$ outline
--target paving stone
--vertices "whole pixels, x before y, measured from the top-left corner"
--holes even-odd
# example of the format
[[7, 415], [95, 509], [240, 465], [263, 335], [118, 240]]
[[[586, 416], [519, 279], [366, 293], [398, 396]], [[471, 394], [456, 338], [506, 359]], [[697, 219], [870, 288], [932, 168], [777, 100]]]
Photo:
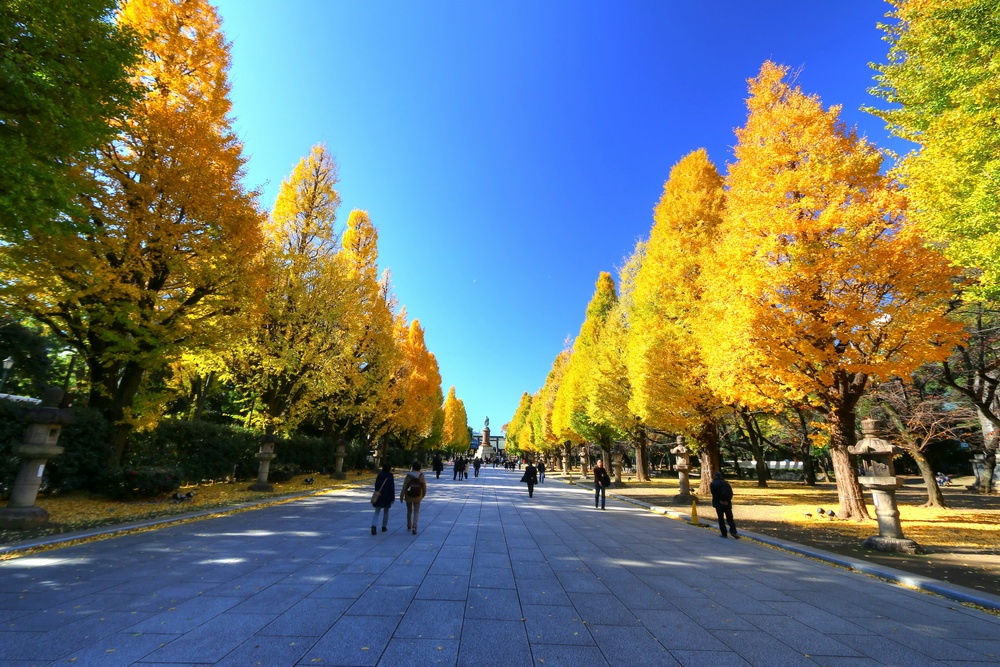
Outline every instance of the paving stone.
[[417, 591], [417, 586], [386, 586], [375, 584], [366, 590], [350, 608], [347, 613], [353, 615], [401, 616]]
[[161, 634], [182, 634], [193, 630], [243, 601], [243, 598], [211, 597], [200, 596], [192, 598], [158, 614], [153, 615], [130, 628], [132, 631], [139, 632]]
[[264, 589], [233, 607], [228, 613], [280, 613], [290, 608], [307, 596], [318, 587], [314, 584], [275, 584]]
[[790, 617], [773, 615], [744, 615], [743, 618], [756, 626], [762, 631], [772, 636], [775, 640], [792, 648], [802, 654], [812, 656], [816, 655], [850, 657], [863, 657], [857, 651], [844, 644], [817, 632], [812, 628]]
[[944, 598], [921, 594], [811, 560], [742, 542], [719, 540], [714, 530], [700, 529], [616, 501], [606, 513], [592, 509], [589, 492], [554, 481], [529, 505], [516, 474], [488, 469], [473, 483], [432, 480], [419, 536], [403, 532], [394, 511], [391, 531], [373, 538], [368, 532], [367, 488], [63, 549], [48, 554], [0, 562], [0, 665], [34, 665], [77, 657], [75, 664], [272, 665], [537, 665], [828, 665], [858, 667], [877, 664], [977, 666], [1000, 664], [1000, 619]]
[[724, 643], [748, 662], [755, 665], [770, 664], [792, 667], [806, 667], [814, 664], [809, 658], [800, 651], [794, 649], [778, 640], [768, 633], [757, 630], [750, 631], [744, 630], [735, 630], [731, 631], [715, 631], [714, 634]]
[[325, 598], [311, 597], [300, 601], [282, 612], [279, 616], [260, 631], [259, 635], [268, 635], [298, 637], [319, 637], [326, 633], [332, 626], [355, 601], [345, 598]]
[[98, 665], [105, 667], [127, 666], [139, 661], [177, 638], [177, 635], [163, 635], [126, 632], [113, 634], [87, 646], [61, 655], [58, 662], [62, 664], [87, 665]]
[[376, 582], [379, 575], [374, 573], [342, 573], [335, 576], [314, 590], [308, 597], [342, 597], [355, 599], [361, 595]]
[[464, 601], [468, 599], [470, 575], [436, 575], [430, 574], [425, 577], [415, 596], [419, 599], [457, 600]]
[[429, 569], [428, 574], [433, 575], [471, 575], [472, 571], [472, 558], [439, 557], [434, 562]]
[[256, 614], [223, 614], [212, 619], [179, 637], [145, 657], [151, 661], [174, 662], [216, 662], [222, 659], [231, 651], [242, 644], [274, 619], [274, 615]]
[[671, 649], [670, 652], [673, 658], [683, 667], [748, 667], [752, 665], [734, 652], [730, 651], [723, 652], [719, 651], [704, 651]]
[[533, 663], [524, 625], [521, 621], [506, 621], [500, 620], [487, 623], [467, 623], [463, 629], [458, 658], [458, 665], [472, 667], [510, 667], [514, 665], [528, 665]]
[[380, 667], [412, 667], [416, 665], [455, 665], [457, 661], [460, 642], [455, 640], [418, 639], [416, 638], [394, 637], [389, 643], [385, 650], [379, 663]]
[[711, 632], [693, 620], [686, 614], [677, 610], [651, 610], [641, 609], [633, 612], [642, 624], [657, 640], [661, 644], [673, 653], [675, 649], [709, 653], [724, 652], [729, 648]]
[[541, 644], [576, 645], [594, 645], [595, 643], [586, 625], [574, 606], [530, 605], [524, 605], [523, 610], [528, 638], [533, 647], [537, 643]]
[[296, 665], [316, 641], [315, 637], [307, 636], [266, 636], [256, 635], [234, 649], [219, 661], [215, 663], [215, 667], [233, 667], [289, 665]]
[[910, 667], [932, 667], [941, 666], [941, 662], [912, 650], [888, 638], [877, 635], [836, 635], [832, 637], [856, 650], [861, 654], [871, 658], [880, 664]]
[[361, 616], [345, 615], [338, 620], [310, 649], [300, 662], [309, 665], [375, 665], [391, 639], [399, 621], [399, 617], [379, 616]]
[[593, 667], [605, 666], [609, 664], [596, 646], [570, 646], [563, 644], [552, 645], [531, 643], [531, 651], [536, 664], [548, 667], [578, 667], [582, 666]]
[[396, 637], [421, 639], [459, 640], [465, 618], [465, 603], [458, 601], [434, 600], [414, 600], [406, 610], [395, 634]]
[[501, 588], [514, 590], [516, 586], [515, 582], [514, 573], [510, 566], [504, 567], [474, 567], [471, 578], [471, 583], [474, 588]]
[[664, 646], [658, 642], [650, 632], [640, 625], [636, 627], [613, 625], [589, 625], [591, 634], [609, 664], [627, 667], [659, 666], [666, 667], [679, 664]]

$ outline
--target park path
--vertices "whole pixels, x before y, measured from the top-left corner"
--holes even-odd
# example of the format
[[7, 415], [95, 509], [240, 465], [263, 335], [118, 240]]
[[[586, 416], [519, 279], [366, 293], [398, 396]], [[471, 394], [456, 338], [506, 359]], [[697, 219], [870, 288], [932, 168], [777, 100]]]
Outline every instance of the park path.
[[370, 536], [370, 488], [361, 489], [65, 548], [0, 563], [0, 665], [408, 665], [623, 665], [627, 666], [830, 665], [995, 665], [1000, 663], [1000, 618], [949, 601], [744, 540], [721, 540], [716, 531], [688, 525], [609, 498], [606, 511], [595, 510], [591, 491], [551, 480], [539, 486], [530, 500], [517, 472], [484, 467], [479, 478], [453, 482], [449, 469], [438, 481], [431, 473], [418, 536], [407, 533], [401, 504], [393, 505], [389, 533]]

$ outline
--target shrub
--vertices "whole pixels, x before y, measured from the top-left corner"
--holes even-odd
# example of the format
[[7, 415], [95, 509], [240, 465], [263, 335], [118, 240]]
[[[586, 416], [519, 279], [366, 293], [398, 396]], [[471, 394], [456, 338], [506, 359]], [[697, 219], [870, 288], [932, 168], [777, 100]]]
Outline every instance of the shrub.
[[108, 462], [111, 454], [110, 437], [111, 432], [110, 425], [98, 411], [87, 408], [72, 408], [73, 423], [62, 426], [58, 444], [64, 448], [64, 453], [50, 460], [46, 468], [47, 480], [43, 491], [62, 493], [83, 489], [97, 491], [104, 486]]
[[104, 493], [115, 500], [132, 500], [157, 497], [176, 490], [180, 487], [181, 478], [178, 470], [173, 468], [151, 467], [127, 467], [111, 473], [105, 477]]
[[129, 462], [134, 465], [175, 467], [181, 469], [184, 480], [191, 482], [226, 479], [236, 473], [237, 478], [255, 477], [258, 463], [254, 457], [259, 448], [259, 435], [249, 430], [237, 426], [196, 421], [165, 419], [151, 430], [133, 434], [130, 443]]

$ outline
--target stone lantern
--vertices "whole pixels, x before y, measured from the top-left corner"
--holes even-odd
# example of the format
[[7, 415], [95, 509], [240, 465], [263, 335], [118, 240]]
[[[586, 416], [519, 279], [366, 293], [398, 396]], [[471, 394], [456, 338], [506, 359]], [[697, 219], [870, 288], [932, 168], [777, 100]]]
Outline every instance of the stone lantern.
[[274, 451], [275, 445], [278, 439], [273, 433], [273, 426], [266, 426], [266, 432], [261, 438], [259, 451], [255, 457], [260, 461], [257, 481], [249, 486], [248, 490], [253, 491], [274, 492], [274, 487], [267, 482], [269, 471], [270, 463], [276, 456]]
[[330, 475], [331, 479], [336, 479], [341, 480], [346, 479], [346, 475], [343, 471], [343, 464], [346, 453], [346, 449], [345, 445], [342, 441], [337, 444], [335, 452], [335, 459], [334, 472]]
[[614, 478], [612, 483], [612, 487], [617, 488], [624, 487], [625, 483], [622, 480], [623, 457], [621, 452], [616, 450], [612, 454], [612, 463]]
[[47, 461], [63, 452], [64, 448], [57, 445], [62, 425], [73, 422], [72, 415], [58, 407], [63, 397], [63, 391], [55, 386], [46, 389], [41, 407], [30, 410], [23, 418], [27, 423], [22, 443], [13, 446], [10, 451], [20, 459], [20, 466], [7, 507], [0, 509], [0, 528], [23, 529], [47, 524], [49, 517], [47, 511], [35, 504]]
[[894, 474], [893, 456], [905, 451], [876, 436], [878, 423], [869, 417], [862, 421], [862, 439], [855, 445], [848, 448], [848, 452], [862, 458], [865, 474], [859, 476], [859, 482], [872, 493], [880, 535], [867, 538], [864, 543], [865, 547], [873, 550], [914, 554], [922, 552], [916, 541], [905, 538], [902, 531], [896, 497], [896, 489], [902, 486], [902, 480]]
[[675, 458], [675, 468], [678, 472], [679, 488], [679, 494], [673, 498], [675, 503], [682, 504], [690, 503], [696, 498], [690, 493], [689, 464], [690, 453], [685, 445], [685, 439], [683, 435], [678, 435], [676, 441], [676, 446], [669, 451]]
[[581, 468], [581, 477], [586, 477], [588, 472], [589, 464], [589, 450], [585, 444], [581, 444], [580, 447], [579, 452]]

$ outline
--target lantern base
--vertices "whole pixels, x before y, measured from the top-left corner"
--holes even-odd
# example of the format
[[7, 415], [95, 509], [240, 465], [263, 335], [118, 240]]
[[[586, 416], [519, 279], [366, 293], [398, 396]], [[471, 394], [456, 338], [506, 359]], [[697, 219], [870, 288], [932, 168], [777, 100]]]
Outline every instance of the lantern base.
[[41, 507], [35, 506], [30, 507], [12, 508], [8, 507], [4, 508], [0, 508], [0, 528], [5, 529], [14, 529], [16, 530], [36, 527], [44, 525], [49, 522], [49, 513]]
[[862, 545], [867, 549], [885, 552], [895, 552], [913, 555], [924, 553], [920, 546], [915, 541], [905, 538], [897, 538], [877, 536], [873, 536], [866, 539]]

